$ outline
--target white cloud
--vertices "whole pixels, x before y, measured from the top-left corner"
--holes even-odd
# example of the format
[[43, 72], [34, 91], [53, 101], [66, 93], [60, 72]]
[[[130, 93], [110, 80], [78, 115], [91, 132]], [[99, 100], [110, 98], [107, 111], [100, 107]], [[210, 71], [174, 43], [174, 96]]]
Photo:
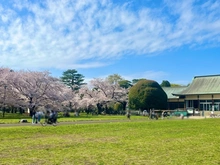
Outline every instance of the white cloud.
[[[188, 0], [175, 2], [167, 0], [164, 7], [168, 12], [163, 15], [164, 9], [162, 8], [157, 10], [143, 7], [138, 11], [133, 11], [129, 6], [133, 4], [119, 6], [107, 0], [68, 0], [50, 1], [50, 0], [38, 2], [24, 1], [18, 0], [14, 6], [8, 6], [0, 5], [0, 32], [2, 37], [0, 39], [0, 51], [1, 63], [13, 68], [56, 68], [61, 69], [76, 68], [99, 67], [107, 64], [104, 61], [123, 56], [127, 54], [136, 54], [140, 55], [153, 53], [175, 48], [185, 45], [195, 46], [204, 44], [207, 41], [210, 45], [220, 43], [220, 21], [218, 17], [220, 13], [220, 4], [218, 1], [210, 0], [202, 4], [195, 3], [199, 1]], [[88, 64], [83, 63], [84, 60], [90, 61]]]

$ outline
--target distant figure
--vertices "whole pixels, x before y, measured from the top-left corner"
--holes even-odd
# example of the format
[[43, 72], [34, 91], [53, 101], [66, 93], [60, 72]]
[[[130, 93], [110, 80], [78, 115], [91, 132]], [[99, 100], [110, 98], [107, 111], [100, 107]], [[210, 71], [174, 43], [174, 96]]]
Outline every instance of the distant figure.
[[39, 122], [40, 124], [41, 119], [44, 115], [45, 114], [41, 111], [37, 111], [36, 114], [36, 118], [37, 122]]
[[130, 121], [130, 117], [131, 115], [129, 110], [127, 113], [127, 117]]
[[49, 117], [51, 120], [54, 116], [54, 111], [52, 109], [49, 115]]
[[151, 112], [151, 119], [154, 119], [155, 117], [155, 113], [153, 109]]
[[38, 122], [38, 118], [39, 114], [37, 110], [36, 112], [35, 115], [35, 124], [39, 123]]
[[35, 114], [36, 116], [36, 111], [34, 110], [33, 109], [32, 116], [32, 124], [35, 124], [36, 122], [36, 117]]
[[184, 116], [181, 112], [180, 117], [180, 119], [184, 119]]
[[151, 111], [150, 119], [154, 119], [158, 120], [158, 117], [154, 110]]
[[53, 124], [55, 126], [57, 122], [57, 119], [58, 115], [57, 111], [50, 110], [52, 111], [47, 110], [45, 116], [45, 123], [43, 125], [45, 126], [47, 124]]
[[211, 111], [210, 117], [214, 117], [214, 111]]
[[48, 109], [45, 114], [45, 123], [49, 121], [48, 120], [50, 116], [50, 111]]
[[165, 116], [164, 115], [165, 111], [162, 111], [161, 119], [162, 118], [163, 120]]
[[143, 112], [143, 116], [147, 116], [147, 110], [144, 110]]

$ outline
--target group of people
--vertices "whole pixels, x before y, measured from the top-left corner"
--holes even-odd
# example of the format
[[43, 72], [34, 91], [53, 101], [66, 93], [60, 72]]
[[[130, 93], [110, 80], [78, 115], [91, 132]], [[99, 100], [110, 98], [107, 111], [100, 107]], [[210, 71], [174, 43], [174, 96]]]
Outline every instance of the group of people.
[[43, 118], [45, 119], [44, 124], [53, 124], [57, 122], [57, 112], [52, 110], [51, 111], [47, 110], [45, 114], [43, 111], [33, 111], [32, 116], [32, 124], [36, 124], [41, 123], [41, 119]]

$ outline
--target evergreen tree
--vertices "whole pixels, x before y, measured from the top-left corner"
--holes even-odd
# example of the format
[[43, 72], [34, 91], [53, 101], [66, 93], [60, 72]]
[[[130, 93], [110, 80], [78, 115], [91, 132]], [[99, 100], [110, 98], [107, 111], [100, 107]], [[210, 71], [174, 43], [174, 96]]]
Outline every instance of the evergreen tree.
[[107, 81], [112, 84], [118, 84], [118, 82], [123, 80], [123, 79], [120, 75], [116, 74], [112, 74], [114, 75], [110, 75], [107, 77]]
[[126, 89], [132, 86], [131, 82], [128, 80], [122, 80], [118, 82], [119, 86], [123, 88], [127, 88]]
[[84, 83], [84, 77], [83, 75], [78, 73], [77, 70], [73, 69], [68, 69], [68, 70], [63, 72], [63, 76], [61, 78], [62, 82], [68, 86], [74, 91], [80, 89], [81, 86], [87, 83]]
[[143, 80], [143, 78], [139, 79], [133, 79], [132, 82], [133, 85], [137, 83], [139, 80]]
[[165, 80], [163, 80], [161, 84], [161, 87], [171, 87], [171, 85], [169, 81]]

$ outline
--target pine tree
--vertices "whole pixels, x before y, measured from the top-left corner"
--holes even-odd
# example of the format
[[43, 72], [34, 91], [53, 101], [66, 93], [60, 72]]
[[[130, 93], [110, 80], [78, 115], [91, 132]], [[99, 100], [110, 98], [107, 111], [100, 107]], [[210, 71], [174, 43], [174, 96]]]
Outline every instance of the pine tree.
[[68, 86], [74, 91], [79, 90], [81, 86], [87, 84], [85, 83], [84, 82], [84, 77], [83, 75], [78, 73], [77, 70], [73, 69], [68, 69], [68, 70], [63, 72], [63, 76], [61, 78], [62, 82]]

